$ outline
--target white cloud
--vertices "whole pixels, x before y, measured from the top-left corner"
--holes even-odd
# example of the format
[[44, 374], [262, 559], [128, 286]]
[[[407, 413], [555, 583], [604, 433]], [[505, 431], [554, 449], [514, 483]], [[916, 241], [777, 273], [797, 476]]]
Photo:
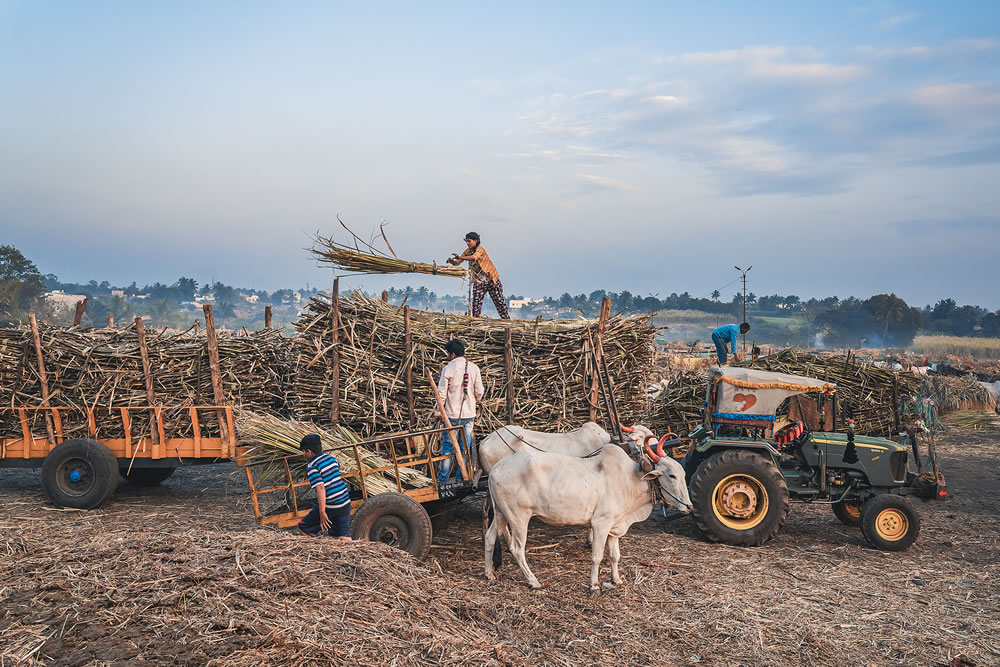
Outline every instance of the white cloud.
[[577, 98], [596, 97], [603, 97], [611, 99], [620, 99], [629, 96], [631, 93], [627, 89], [600, 89], [588, 91], [576, 96]]
[[792, 51], [784, 47], [757, 46], [740, 49], [706, 52], [695, 52], [683, 54], [675, 59], [679, 62], [689, 64], [714, 66], [737, 65], [744, 66], [748, 75], [757, 78], [776, 80], [787, 80], [805, 82], [841, 82], [855, 79], [867, 72], [864, 67], [856, 65], [840, 65], [821, 62], [802, 62], [807, 59], [816, 59], [819, 55], [813, 49], [801, 48]]
[[738, 137], [728, 137], [717, 142], [716, 147], [722, 159], [731, 166], [758, 172], [775, 173], [785, 171], [789, 165], [789, 157], [784, 149], [772, 143], [763, 140]]
[[909, 14], [900, 14], [887, 17], [880, 22], [881, 27], [886, 28], [893, 28], [916, 19], [919, 15], [911, 13]]
[[968, 84], [941, 84], [922, 87], [916, 90], [911, 96], [913, 101], [918, 104], [930, 107], [944, 109], [953, 109], [957, 108], [976, 109], [1000, 107], [1000, 88]]
[[600, 189], [619, 192], [634, 192], [638, 189], [630, 184], [610, 178], [593, 174], [579, 174], [579, 177], [591, 186], [595, 186]]

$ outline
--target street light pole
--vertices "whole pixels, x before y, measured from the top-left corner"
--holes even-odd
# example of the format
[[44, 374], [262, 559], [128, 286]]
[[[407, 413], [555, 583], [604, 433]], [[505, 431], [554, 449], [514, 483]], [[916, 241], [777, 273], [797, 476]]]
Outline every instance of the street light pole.
[[[742, 273], [743, 295], [743, 316], [742, 322], [747, 322], [746, 308], [747, 306], [747, 296], [746, 275], [748, 271], [752, 269], [752, 265], [745, 270], [742, 269], [738, 266], [733, 267]], [[747, 353], [746, 335], [745, 333], [742, 334], [743, 352]]]

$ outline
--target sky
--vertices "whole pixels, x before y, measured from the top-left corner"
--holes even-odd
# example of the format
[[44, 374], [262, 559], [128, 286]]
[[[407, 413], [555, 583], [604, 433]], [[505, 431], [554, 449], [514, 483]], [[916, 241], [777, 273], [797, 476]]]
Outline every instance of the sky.
[[[15, 245], [39, 267], [65, 281], [172, 282], [182, 275], [267, 290], [330, 284], [332, 274], [306, 252], [316, 231], [345, 239], [336, 217], [364, 236], [383, 224], [396, 253], [407, 259], [440, 262], [463, 247], [464, 233], [477, 230], [499, 270], [507, 294], [534, 296], [628, 290], [639, 295], [735, 293], [736, 266], [751, 266], [748, 289], [758, 294], [859, 297], [892, 291], [916, 306], [946, 298], [1000, 309], [996, 264], [1000, 243], [1000, 3], [619, 2], [593, 3], [80, 2], [0, 0], [0, 243]], [[369, 290], [423, 284], [442, 295], [465, 292], [457, 279], [415, 276], [345, 278], [344, 286]]]

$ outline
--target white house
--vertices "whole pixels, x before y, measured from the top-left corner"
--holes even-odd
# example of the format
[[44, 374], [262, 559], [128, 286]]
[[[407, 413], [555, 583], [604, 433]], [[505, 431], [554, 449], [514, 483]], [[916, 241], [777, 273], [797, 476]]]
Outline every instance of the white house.
[[86, 295], [69, 294], [65, 293], [61, 290], [54, 290], [44, 294], [43, 297], [46, 303], [55, 311], [71, 310], [75, 309], [77, 303], [85, 299]]
[[512, 309], [517, 309], [529, 306], [534, 303], [541, 301], [537, 299], [533, 299], [529, 297], [517, 299], [511, 299], [508, 306]]

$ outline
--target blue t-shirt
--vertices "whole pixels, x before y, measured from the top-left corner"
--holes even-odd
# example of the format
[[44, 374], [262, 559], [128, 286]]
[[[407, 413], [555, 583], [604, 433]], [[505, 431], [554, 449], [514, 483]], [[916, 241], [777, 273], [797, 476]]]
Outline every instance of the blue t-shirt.
[[306, 469], [311, 488], [315, 488], [320, 484], [324, 485], [327, 508], [338, 508], [351, 503], [347, 487], [340, 474], [339, 464], [333, 456], [324, 453], [316, 456], [308, 462]]
[[731, 354], [737, 354], [737, 340], [739, 335], [740, 335], [738, 326], [734, 324], [727, 324], [716, 329], [712, 332], [712, 336], [721, 338], [721, 339], [730, 341], [731, 347]]

